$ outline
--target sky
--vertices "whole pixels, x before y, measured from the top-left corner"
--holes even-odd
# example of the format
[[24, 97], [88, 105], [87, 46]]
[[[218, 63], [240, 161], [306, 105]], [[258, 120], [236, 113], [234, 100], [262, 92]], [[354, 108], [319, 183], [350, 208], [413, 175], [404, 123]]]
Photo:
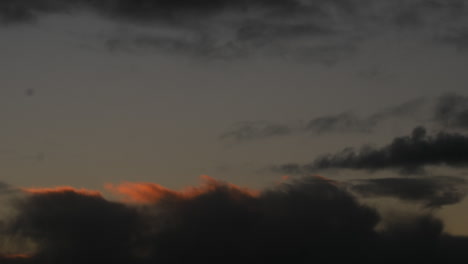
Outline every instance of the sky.
[[[248, 258], [264, 261], [325, 259], [308, 248], [312, 246], [328, 253], [333, 248], [350, 254], [350, 260], [370, 261], [382, 256], [412, 257], [424, 252], [427, 259], [456, 259], [468, 243], [468, 91], [468, 3], [463, 0], [239, 0], [112, 0], [1, 0], [0, 5], [0, 193], [0, 260], [6, 263], [97, 263], [114, 258], [115, 263], [183, 262], [200, 256], [219, 257], [233, 256], [225, 262]], [[413, 250], [403, 250], [404, 244], [417, 245]], [[210, 250], [204, 250], [197, 240], [202, 240]], [[271, 253], [280, 243], [284, 250]]]

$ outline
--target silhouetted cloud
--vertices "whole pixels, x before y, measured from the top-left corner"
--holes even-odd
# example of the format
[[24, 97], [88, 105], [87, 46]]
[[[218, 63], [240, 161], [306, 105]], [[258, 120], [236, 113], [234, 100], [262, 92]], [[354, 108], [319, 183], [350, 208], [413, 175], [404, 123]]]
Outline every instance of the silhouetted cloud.
[[250, 140], [267, 138], [277, 136], [283, 136], [291, 134], [293, 129], [287, 125], [277, 124], [265, 122], [243, 122], [237, 124], [230, 130], [223, 133], [220, 137], [220, 139], [223, 139], [239, 141], [246, 141]]
[[352, 148], [346, 148], [339, 153], [324, 155], [305, 165], [301, 165], [293, 163], [289, 164], [285, 164], [274, 168], [275, 171], [288, 174], [297, 173], [314, 173], [318, 170], [327, 169], [352, 169], [373, 171], [387, 169], [397, 169], [403, 172], [420, 172], [428, 165], [444, 165], [456, 167], [468, 166], [468, 137], [462, 134], [452, 133], [440, 132], [433, 136], [427, 135], [425, 127], [417, 127], [413, 131], [411, 136], [397, 137], [389, 144], [380, 148], [368, 146], [362, 147], [359, 151]]
[[153, 191], [158, 195], [158, 199], [140, 204], [107, 201], [104, 197], [73, 189], [50, 189], [46, 192], [30, 192], [16, 204], [18, 215], [9, 223], [8, 234], [14, 234], [33, 239], [38, 245], [37, 253], [30, 255], [16, 255], [0, 256], [2, 263], [48, 264], [53, 263], [142, 263], [181, 263], [201, 259], [208, 263], [236, 263], [248, 261], [278, 263], [286, 261], [324, 261], [331, 263], [346, 261], [359, 261], [363, 263], [375, 263], [375, 259], [381, 259], [385, 263], [394, 263], [397, 259], [415, 257], [422, 261], [449, 261], [466, 259], [463, 248], [468, 245], [468, 240], [443, 234], [443, 223], [429, 214], [406, 217], [395, 216], [384, 220], [376, 210], [362, 204], [338, 182], [320, 177], [309, 177], [299, 180], [291, 181], [254, 195], [234, 185], [211, 180], [213, 184], [199, 192], [178, 192], [163, 188], [142, 188], [141, 184], [125, 185], [125, 193], [132, 189], [132, 195], [142, 191], [147, 194]]
[[467, 192], [467, 184], [464, 179], [452, 177], [415, 177], [413, 178], [391, 178], [369, 179], [352, 181], [351, 185], [351, 189], [356, 192], [365, 197], [394, 197], [406, 201], [423, 203], [427, 207], [439, 207], [445, 205], [455, 204], [461, 201], [465, 196]]
[[107, 201], [103, 197], [69, 189], [61, 189], [56, 191], [52, 190], [44, 192], [34, 192], [17, 204], [18, 215], [10, 227], [10, 232], [29, 238], [37, 242], [38, 251], [34, 258], [39, 263], [89, 263], [100, 263], [107, 261], [118, 263], [129, 263], [131, 257], [128, 249], [132, 246], [132, 237], [136, 231], [138, 216], [136, 210], [123, 204]]
[[451, 94], [446, 94], [439, 97], [436, 104], [434, 118], [436, 122], [446, 127], [451, 128], [457, 128], [468, 129], [468, 97], [453, 93], [449, 93]]

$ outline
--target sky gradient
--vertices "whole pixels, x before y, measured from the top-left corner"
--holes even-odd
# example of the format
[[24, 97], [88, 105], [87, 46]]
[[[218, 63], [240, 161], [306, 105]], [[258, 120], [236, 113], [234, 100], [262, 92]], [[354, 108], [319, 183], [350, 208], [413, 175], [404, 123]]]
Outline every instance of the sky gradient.
[[[229, 216], [239, 220], [238, 230], [262, 230], [252, 238], [252, 243], [221, 253], [270, 259], [278, 258], [265, 252], [274, 245], [266, 245], [255, 255], [248, 248], [267, 242], [266, 234], [275, 229], [294, 240], [281, 258], [293, 255], [311, 259], [305, 248], [327, 237], [334, 241], [361, 241], [362, 248], [369, 248], [369, 241], [377, 241], [375, 251], [387, 255], [393, 248], [402, 255], [409, 256], [427, 248], [426, 243], [413, 252], [401, 252], [393, 246], [402, 241], [420, 241], [426, 235], [444, 245], [435, 251], [457, 257], [468, 236], [468, 168], [468, 3], [462, 0], [376, 0], [262, 0], [240, 1], [219, 0], [67, 1], [41, 0], [3, 0], [0, 4], [0, 129], [0, 199], [4, 205], [0, 226], [0, 254], [13, 263], [58, 263], [73, 256], [80, 263], [96, 263], [110, 254], [97, 245], [81, 250], [87, 239], [66, 231], [73, 225], [65, 215], [96, 214], [95, 224], [84, 222], [91, 236], [107, 236], [123, 226], [121, 244], [110, 244], [111, 252], [124, 248], [133, 248], [121, 254], [122, 263], [150, 263], [159, 257], [168, 262], [174, 261], [171, 248], [184, 240], [181, 247], [188, 253], [176, 261], [182, 262], [197, 256], [198, 248], [192, 246], [199, 234], [187, 231], [198, 226], [202, 232], [213, 232], [205, 222], [220, 221], [219, 229], [225, 231]], [[62, 230], [49, 230], [38, 223], [52, 215], [64, 213]], [[331, 223], [322, 234], [319, 228], [337, 217], [355, 217], [356, 222], [336, 230]], [[51, 212], [47, 206], [67, 207], [72, 200], [80, 206], [76, 212]], [[176, 228], [156, 224], [155, 212], [180, 224]], [[100, 233], [91, 231], [115, 217], [123, 222]], [[88, 251], [103, 251], [95, 260], [78, 258]], [[295, 230], [279, 228], [279, 222], [290, 223], [301, 222]], [[70, 243], [59, 250], [60, 233], [67, 234]], [[320, 239], [310, 241], [299, 235], [301, 227], [309, 237], [316, 234]], [[243, 239], [226, 231], [235, 246]], [[340, 237], [339, 232], [349, 233], [351, 237]], [[354, 259], [360, 259], [366, 252], [359, 252]], [[220, 209], [219, 219], [211, 218]], [[342, 209], [344, 215], [333, 215]], [[190, 210], [201, 210], [199, 216]], [[337, 248], [345, 250], [345, 242]]]

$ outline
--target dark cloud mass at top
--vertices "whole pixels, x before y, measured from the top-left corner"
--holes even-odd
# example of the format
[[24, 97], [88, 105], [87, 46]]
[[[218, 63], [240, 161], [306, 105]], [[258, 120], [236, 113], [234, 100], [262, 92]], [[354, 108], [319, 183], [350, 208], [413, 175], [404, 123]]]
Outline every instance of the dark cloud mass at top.
[[322, 63], [330, 64], [348, 57], [356, 52], [358, 44], [368, 37], [385, 32], [407, 29], [427, 29], [429, 39], [439, 39], [444, 43], [460, 46], [464, 38], [463, 19], [467, 12], [467, 6], [464, 0], [443, 1], [439, 0], [386, 1], [382, 0], [243, 0], [239, 1], [227, 0], [138, 0], [103, 0], [3, 0], [0, 4], [0, 23], [11, 25], [23, 22], [30, 22], [48, 14], [84, 12], [93, 12], [109, 19], [136, 25], [143, 24], [152, 26], [150, 30], [137, 30], [124, 34], [109, 36], [107, 44], [111, 50], [131, 48], [154, 48], [186, 54], [193, 54], [216, 57], [239, 57], [258, 53], [303, 59], [311, 58]]
[[383, 219], [375, 209], [362, 204], [338, 182], [318, 177], [311, 177], [281, 185], [256, 195], [225, 184], [217, 184], [208, 190], [193, 196], [179, 196], [172, 193], [158, 193], [159, 199], [147, 204], [129, 204], [108, 201], [99, 195], [65, 189], [58, 191], [49, 190], [30, 194], [15, 204], [19, 214], [3, 229], [2, 236], [14, 235], [29, 238], [37, 243], [38, 249], [31, 256], [11, 255], [0, 256], [2, 263], [54, 264], [63, 263], [73, 264], [78, 263], [186, 263], [202, 259], [206, 263], [238, 263], [251, 262], [282, 263], [286, 262], [303, 263], [307, 262], [338, 263], [345, 261], [356, 261], [362, 263], [394, 263], [403, 259], [414, 258], [429, 263], [466, 260], [464, 249], [468, 244], [467, 238], [450, 236], [443, 233], [443, 223], [429, 214], [424, 214], [404, 218], [395, 216], [391, 219]]

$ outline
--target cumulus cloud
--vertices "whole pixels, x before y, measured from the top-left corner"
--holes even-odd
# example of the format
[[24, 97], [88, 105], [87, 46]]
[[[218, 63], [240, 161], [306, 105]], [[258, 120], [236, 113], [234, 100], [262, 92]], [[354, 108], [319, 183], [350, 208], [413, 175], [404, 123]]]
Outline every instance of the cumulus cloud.
[[433, 136], [427, 135], [425, 127], [416, 127], [410, 136], [397, 137], [389, 144], [379, 148], [368, 146], [362, 147], [359, 151], [352, 148], [346, 148], [340, 152], [333, 154], [324, 155], [316, 159], [311, 163], [303, 165], [293, 163], [289, 164], [285, 164], [274, 168], [274, 170], [284, 173], [290, 174], [295, 173], [314, 173], [318, 170], [329, 169], [350, 169], [374, 171], [388, 169], [396, 169], [402, 172], [422, 172], [425, 166], [432, 165], [443, 165], [457, 167], [463, 167], [468, 165], [468, 137], [462, 134], [454, 133], [440, 132]]
[[39, 263], [64, 263], [100, 263], [107, 261], [118, 263], [127, 263], [131, 260], [128, 250], [132, 245], [132, 233], [137, 226], [138, 216], [135, 209], [127, 207], [123, 204], [107, 201], [102, 197], [80, 191], [60, 189], [56, 191], [38, 192], [33, 192], [26, 198], [17, 204], [18, 215], [10, 225], [7, 234], [20, 235], [37, 242], [38, 252], [33, 259]]
[[[248, 261], [259, 261], [277, 263], [287, 261], [325, 261], [333, 263], [340, 261], [357, 261], [374, 264], [376, 258], [393, 261], [403, 257], [417, 257], [421, 260], [451, 261], [463, 256], [463, 250], [468, 244], [466, 239], [449, 236], [443, 233], [443, 223], [430, 215], [419, 215], [411, 218], [397, 217], [384, 220], [376, 210], [359, 202], [341, 183], [321, 177], [309, 177], [298, 180], [286, 182], [253, 195], [244, 188], [210, 179], [210, 189], [206, 184], [188, 191], [175, 191], [147, 184], [150, 188], [142, 189], [140, 184], [131, 185], [125, 184], [124, 194], [142, 192], [147, 194], [154, 192], [158, 198], [134, 203], [109, 201], [103, 197], [72, 189], [58, 189], [45, 192], [25, 192], [25, 197], [16, 204], [18, 215], [8, 223], [7, 233], [30, 238], [37, 243], [39, 249], [32, 255], [15, 254], [0, 256], [1, 263], [26, 263], [30, 264], [61, 263], [154, 263], [181, 263], [201, 259], [209, 263], [236, 263]], [[383, 226], [377, 231], [377, 225]]]
[[352, 181], [350, 189], [365, 197], [394, 197], [409, 202], [417, 202], [421, 203], [426, 207], [434, 208], [446, 205], [459, 203], [466, 195], [467, 191], [467, 184], [465, 180], [461, 178], [451, 177], [415, 177], [411, 178], [385, 178], [358, 180]]

